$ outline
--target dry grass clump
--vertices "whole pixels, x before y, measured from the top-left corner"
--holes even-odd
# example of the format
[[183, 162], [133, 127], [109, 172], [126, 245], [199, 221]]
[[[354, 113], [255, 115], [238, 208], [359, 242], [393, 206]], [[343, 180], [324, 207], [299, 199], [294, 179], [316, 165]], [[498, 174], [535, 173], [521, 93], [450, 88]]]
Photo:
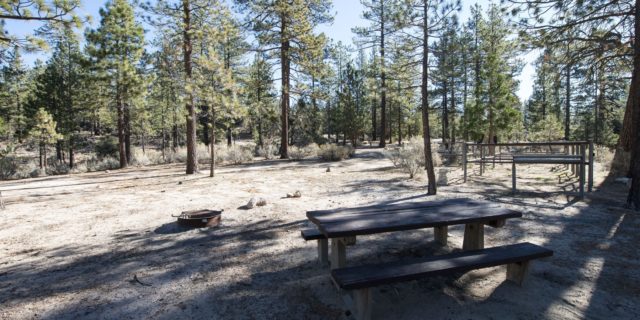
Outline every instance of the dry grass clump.
[[296, 161], [302, 160], [306, 158], [314, 156], [318, 154], [319, 148], [317, 144], [313, 143], [303, 147], [291, 146], [288, 151], [290, 159]]
[[257, 156], [262, 157], [268, 160], [274, 159], [278, 154], [279, 152], [279, 147], [275, 144], [271, 143], [267, 143], [262, 147], [258, 147], [256, 150], [256, 154]]
[[355, 149], [350, 146], [340, 146], [332, 144], [324, 145], [319, 147], [317, 154], [320, 159], [324, 161], [341, 161], [349, 158], [355, 154]]

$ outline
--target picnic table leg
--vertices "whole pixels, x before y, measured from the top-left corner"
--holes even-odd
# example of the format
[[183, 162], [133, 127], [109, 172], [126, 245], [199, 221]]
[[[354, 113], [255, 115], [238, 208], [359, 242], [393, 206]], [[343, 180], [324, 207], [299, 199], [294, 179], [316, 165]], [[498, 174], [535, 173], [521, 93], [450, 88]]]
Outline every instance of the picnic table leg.
[[326, 239], [321, 239], [317, 240], [318, 242], [318, 248], [317, 246], [318, 251], [318, 255], [319, 261], [321, 265], [326, 265], [329, 263], [328, 250], [329, 250], [328, 245], [328, 239], [324, 238]]
[[507, 280], [514, 282], [519, 285], [522, 286], [526, 275], [528, 271], [530, 262], [528, 260], [523, 262], [512, 263], [507, 265]]
[[484, 249], [484, 223], [471, 223], [465, 225], [464, 239], [463, 244], [463, 250], [469, 250]]
[[355, 309], [355, 313], [356, 319], [361, 320], [370, 320], [372, 312], [371, 313], [372, 306], [372, 302], [371, 291], [368, 287], [364, 289], [361, 289], [353, 291]]
[[333, 271], [333, 269], [341, 268], [346, 266], [346, 246], [355, 244], [356, 240], [356, 237], [348, 237], [344, 238], [331, 238], [330, 267]]
[[442, 245], [445, 246], [447, 245], [448, 231], [448, 226], [443, 226], [439, 227], [434, 227], [434, 235], [435, 241], [436, 241]]

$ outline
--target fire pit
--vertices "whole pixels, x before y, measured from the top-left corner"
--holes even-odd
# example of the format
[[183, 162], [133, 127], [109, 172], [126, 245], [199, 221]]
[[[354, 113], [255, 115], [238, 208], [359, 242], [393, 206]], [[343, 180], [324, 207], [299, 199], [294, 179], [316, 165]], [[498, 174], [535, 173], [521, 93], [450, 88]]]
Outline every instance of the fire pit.
[[219, 225], [221, 220], [221, 215], [224, 210], [195, 210], [193, 211], [186, 211], [181, 214], [177, 219], [178, 224], [184, 227], [199, 228], [210, 227], [214, 227]]

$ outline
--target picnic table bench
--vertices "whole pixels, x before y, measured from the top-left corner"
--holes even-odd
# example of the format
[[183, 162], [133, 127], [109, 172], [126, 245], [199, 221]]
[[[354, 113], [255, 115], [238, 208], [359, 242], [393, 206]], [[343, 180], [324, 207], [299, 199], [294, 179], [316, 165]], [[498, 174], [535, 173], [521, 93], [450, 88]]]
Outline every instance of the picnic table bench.
[[579, 172], [580, 176], [579, 183], [580, 197], [584, 198], [585, 172], [585, 165], [587, 164], [584, 155], [514, 155], [512, 163], [512, 192], [516, 193], [516, 164], [565, 164], [570, 165], [572, 164], [579, 165]]
[[332, 270], [331, 275], [334, 282], [341, 288], [348, 291], [353, 295], [348, 295], [348, 304], [353, 308], [357, 319], [362, 320], [367, 320], [371, 318], [372, 310], [372, 296], [369, 288], [381, 285], [414, 280], [423, 278], [503, 265], [507, 265], [507, 280], [514, 282], [518, 285], [522, 285], [531, 260], [552, 256], [554, 251], [529, 243], [518, 244], [477, 250], [459, 252], [413, 260], [393, 262], [380, 264], [351, 267]]

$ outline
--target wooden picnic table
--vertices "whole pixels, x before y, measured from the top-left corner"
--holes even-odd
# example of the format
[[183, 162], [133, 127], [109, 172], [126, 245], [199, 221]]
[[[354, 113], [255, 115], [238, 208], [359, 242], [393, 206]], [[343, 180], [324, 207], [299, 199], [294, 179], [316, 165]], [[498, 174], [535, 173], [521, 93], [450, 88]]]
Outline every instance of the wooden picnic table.
[[307, 212], [307, 218], [316, 225], [318, 229], [326, 238], [331, 239], [331, 247], [330, 260], [332, 269], [346, 267], [346, 246], [355, 244], [357, 236], [427, 228], [434, 228], [435, 239], [442, 244], [447, 243], [448, 226], [465, 224], [465, 229], [463, 245], [463, 250], [484, 249], [484, 224], [494, 227], [502, 227], [506, 219], [522, 217], [522, 213], [502, 207], [496, 204], [486, 201], [467, 199], [447, 199], [440, 200], [389, 205], [376, 205], [367, 207], [312, 211]]

